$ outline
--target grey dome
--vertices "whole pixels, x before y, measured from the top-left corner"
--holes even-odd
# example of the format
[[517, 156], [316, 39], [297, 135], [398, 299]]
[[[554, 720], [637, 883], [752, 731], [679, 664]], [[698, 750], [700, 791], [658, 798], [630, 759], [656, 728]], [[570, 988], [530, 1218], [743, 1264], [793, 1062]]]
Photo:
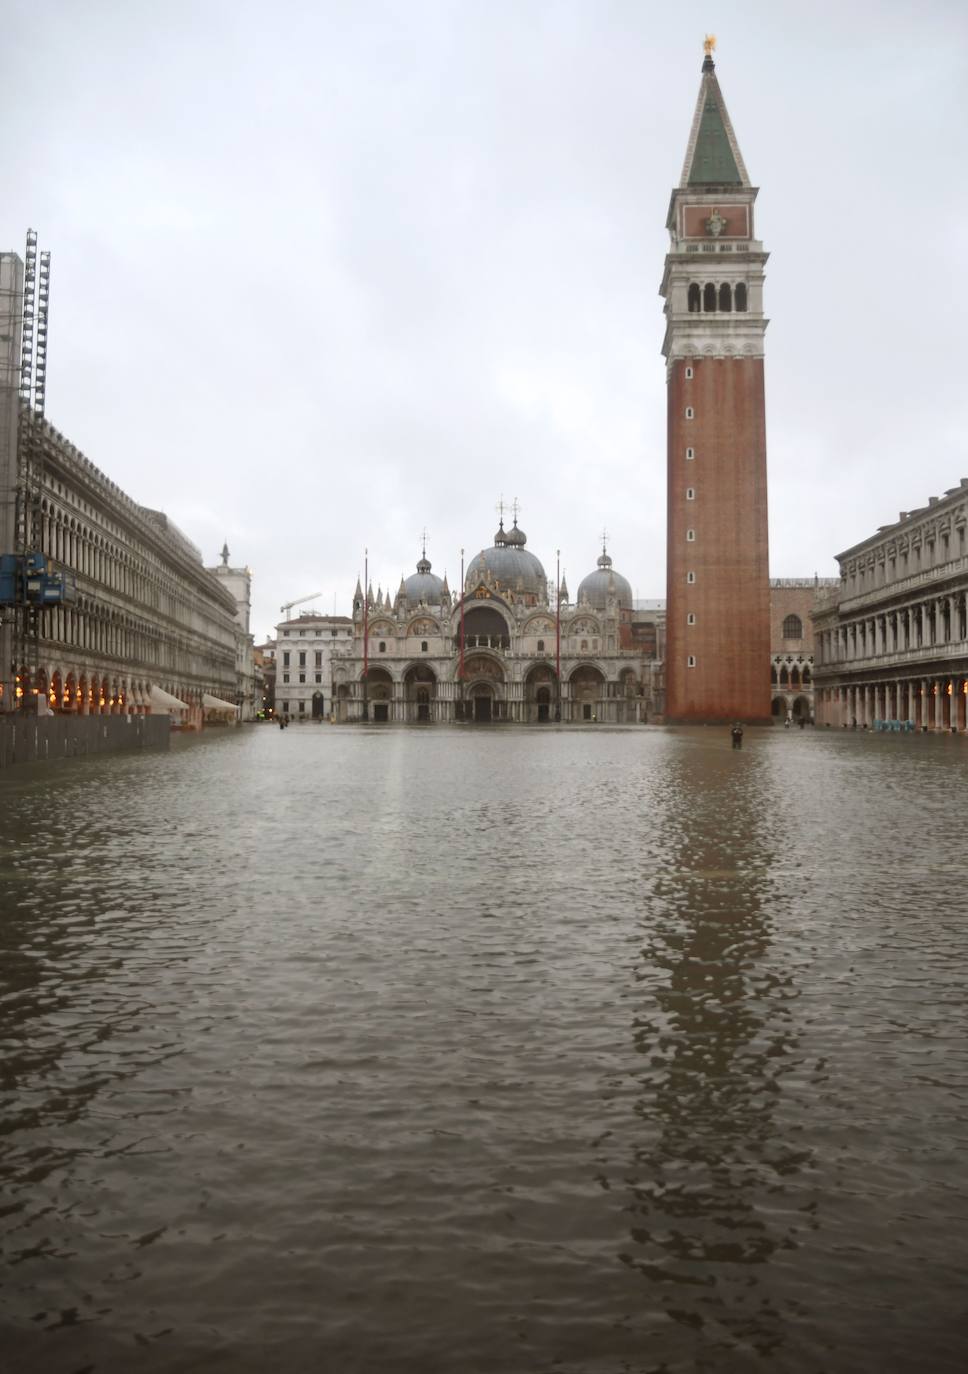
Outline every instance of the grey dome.
[[578, 588], [577, 599], [579, 603], [584, 599], [594, 608], [604, 611], [608, 596], [616, 598], [620, 609], [633, 609], [633, 599], [631, 586], [625, 577], [613, 570], [611, 557], [604, 551], [597, 561], [597, 569], [585, 577]]
[[505, 534], [502, 523], [492, 547], [477, 554], [466, 570], [465, 591], [472, 590], [482, 581], [487, 572], [500, 588], [508, 592], [520, 591], [544, 600], [547, 595], [547, 580], [541, 561], [525, 548], [526, 535], [516, 527]]
[[405, 580], [403, 584], [408, 605], [415, 606], [422, 601], [428, 605], [436, 606], [442, 604], [443, 580], [431, 572], [431, 564], [424, 553], [417, 565], [417, 571]]

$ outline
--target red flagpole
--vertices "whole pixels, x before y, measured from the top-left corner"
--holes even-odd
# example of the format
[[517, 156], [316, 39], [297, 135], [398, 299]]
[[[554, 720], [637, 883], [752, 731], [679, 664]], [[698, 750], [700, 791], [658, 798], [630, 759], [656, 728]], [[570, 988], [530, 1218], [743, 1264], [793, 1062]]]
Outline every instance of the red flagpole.
[[560, 598], [561, 594], [560, 559], [560, 548], [556, 552], [556, 667], [557, 689], [557, 706], [556, 717], [560, 722], [561, 706], [561, 684], [560, 673], [561, 639]]
[[364, 644], [363, 693], [363, 720], [368, 719], [368, 587], [368, 549], [364, 549], [364, 586], [363, 590], [364, 604]]
[[460, 621], [459, 668], [458, 674], [460, 689], [461, 718], [463, 719], [464, 694], [464, 643], [465, 639], [464, 624], [464, 551], [463, 546], [460, 551], [461, 555], [461, 576], [460, 589], [461, 595], [460, 610], [461, 614]]

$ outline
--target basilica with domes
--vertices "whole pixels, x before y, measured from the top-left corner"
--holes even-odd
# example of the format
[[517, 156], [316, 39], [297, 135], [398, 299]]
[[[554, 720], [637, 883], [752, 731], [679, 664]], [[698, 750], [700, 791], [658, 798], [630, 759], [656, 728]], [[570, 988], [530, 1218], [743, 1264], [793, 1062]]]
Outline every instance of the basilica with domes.
[[410, 722], [637, 723], [662, 714], [661, 665], [664, 618], [661, 602], [636, 610], [629, 581], [614, 569], [604, 544], [596, 566], [582, 581], [572, 603], [563, 577], [556, 588], [516, 520], [505, 530], [503, 516], [491, 545], [470, 559], [456, 595], [434, 571], [424, 548], [413, 575], [402, 577], [395, 595], [357, 583], [352, 611], [352, 635], [333, 649], [331, 661], [333, 713], [340, 721]]

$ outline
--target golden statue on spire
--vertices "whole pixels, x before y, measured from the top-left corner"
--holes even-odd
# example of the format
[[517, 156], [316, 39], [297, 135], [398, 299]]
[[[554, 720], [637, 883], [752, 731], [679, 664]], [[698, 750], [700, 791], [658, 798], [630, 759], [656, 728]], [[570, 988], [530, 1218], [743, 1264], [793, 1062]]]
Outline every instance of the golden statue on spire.
[[711, 56], [716, 47], [716, 36], [713, 34], [706, 34], [703, 45], [705, 56]]

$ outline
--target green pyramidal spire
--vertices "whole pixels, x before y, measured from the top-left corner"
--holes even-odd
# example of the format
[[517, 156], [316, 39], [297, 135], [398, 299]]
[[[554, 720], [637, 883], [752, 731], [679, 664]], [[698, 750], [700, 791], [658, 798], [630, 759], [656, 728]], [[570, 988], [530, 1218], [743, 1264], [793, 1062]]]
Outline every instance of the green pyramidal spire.
[[710, 97], [704, 104], [689, 179], [689, 185], [710, 184], [743, 184], [727, 136], [719, 108], [714, 98]]
[[702, 69], [702, 82], [692, 125], [681, 185], [686, 186], [719, 185], [750, 185], [715, 72], [715, 64], [708, 52]]

